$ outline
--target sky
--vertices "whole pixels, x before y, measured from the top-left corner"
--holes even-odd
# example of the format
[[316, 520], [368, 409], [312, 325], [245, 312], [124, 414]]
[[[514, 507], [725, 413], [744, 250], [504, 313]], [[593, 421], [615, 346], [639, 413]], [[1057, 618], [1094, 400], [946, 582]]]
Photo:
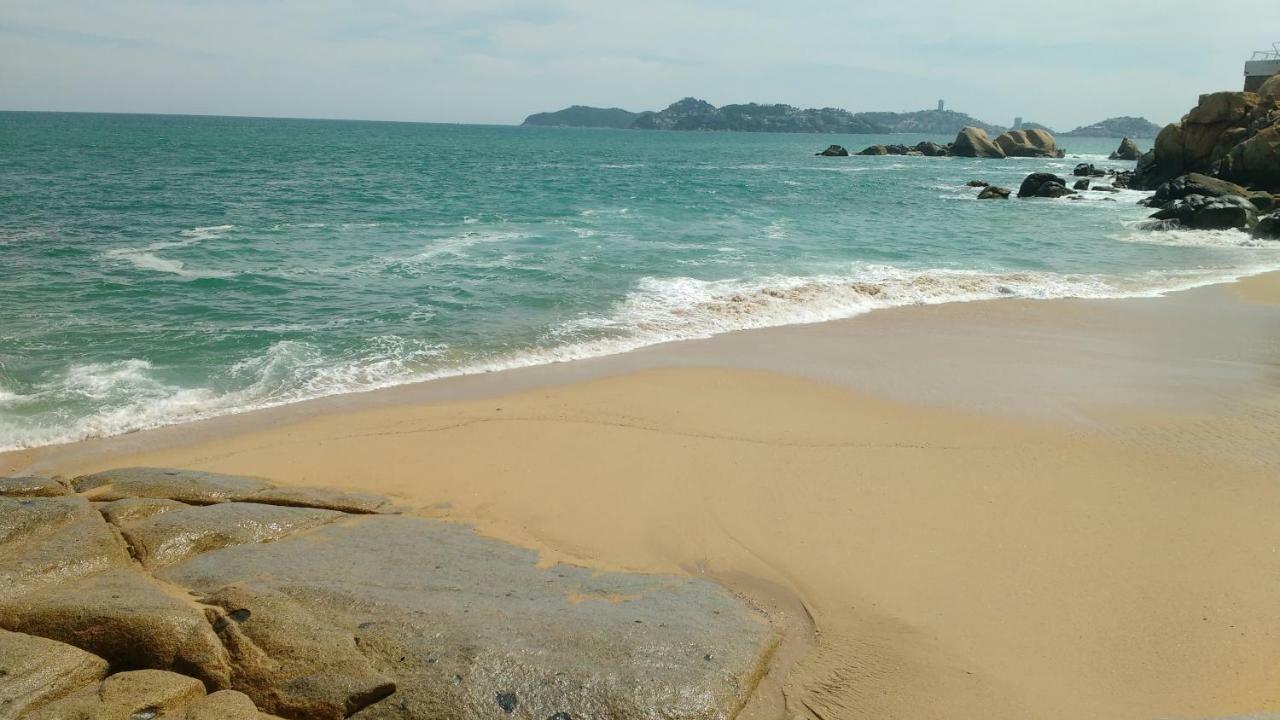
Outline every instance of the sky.
[[987, 122], [1008, 125], [1016, 115], [1063, 130], [1118, 115], [1141, 115], [1159, 123], [1174, 121], [1190, 108], [1200, 92], [1241, 89], [1243, 61], [1280, 39], [1280, 0], [1235, 0], [1209, 5], [1200, 0], [1076, 0], [1060, 3], [981, 3], [938, 0], [856, 2], [689, 0], [433, 0], [0, 0], [0, 109], [204, 114], [512, 124], [535, 112], [578, 104], [657, 110], [686, 95], [720, 104], [754, 101], [863, 111], [932, 109], [938, 100]]

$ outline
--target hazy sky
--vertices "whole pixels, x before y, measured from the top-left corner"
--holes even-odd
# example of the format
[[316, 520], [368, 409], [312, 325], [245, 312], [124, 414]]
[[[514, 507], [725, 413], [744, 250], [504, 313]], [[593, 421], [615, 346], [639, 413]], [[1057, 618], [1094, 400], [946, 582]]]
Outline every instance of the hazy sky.
[[181, 113], [518, 123], [529, 113], [580, 104], [656, 110], [683, 96], [694, 95], [718, 104], [753, 101], [894, 111], [925, 109], [945, 97], [949, 107], [1004, 125], [1017, 114], [1062, 130], [1115, 115], [1144, 115], [1161, 124], [1182, 115], [1200, 92], [1241, 87], [1242, 64], [1252, 51], [1280, 40], [1280, 0], [1128, 0], [1021, 3], [879, 0], [875, 2], [604, 0], [384, 0], [0, 0], [0, 109]]

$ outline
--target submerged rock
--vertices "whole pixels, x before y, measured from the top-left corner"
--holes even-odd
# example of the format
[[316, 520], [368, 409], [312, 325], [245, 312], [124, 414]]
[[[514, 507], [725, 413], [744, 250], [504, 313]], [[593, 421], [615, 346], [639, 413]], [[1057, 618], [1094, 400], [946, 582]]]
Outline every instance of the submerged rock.
[[848, 156], [849, 152], [841, 146], [832, 144], [827, 149], [815, 154], [818, 156]]
[[997, 186], [986, 186], [978, 194], [977, 199], [983, 200], [988, 199], [1008, 199], [1011, 194], [1011, 190]]

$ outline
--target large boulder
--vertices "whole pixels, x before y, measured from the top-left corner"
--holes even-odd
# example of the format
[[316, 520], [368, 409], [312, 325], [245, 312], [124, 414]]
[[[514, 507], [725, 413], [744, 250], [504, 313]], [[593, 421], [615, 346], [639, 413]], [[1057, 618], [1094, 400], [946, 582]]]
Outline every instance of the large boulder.
[[1256, 135], [1234, 147], [1220, 165], [1220, 174], [1224, 177], [1247, 185], [1251, 188], [1280, 191], [1280, 122], [1257, 133]]
[[826, 149], [814, 155], [821, 156], [833, 157], [838, 156], [849, 156], [849, 152], [841, 146], [832, 144]]
[[1025, 178], [1020, 187], [1018, 193], [1019, 198], [1037, 197], [1042, 198], [1057, 198], [1076, 194], [1074, 190], [1067, 188], [1065, 179], [1051, 173], [1032, 173]]
[[1006, 157], [1004, 151], [989, 138], [986, 132], [979, 128], [971, 127], [965, 127], [960, 131], [951, 147], [951, 154], [960, 157], [991, 158], [1001, 158]]
[[1110, 155], [1110, 160], [1127, 160], [1136, 161], [1141, 157], [1142, 152], [1134, 141], [1127, 137], [1120, 142], [1119, 148]]
[[1256, 132], [1259, 110], [1270, 118], [1266, 104], [1261, 104], [1258, 94], [1243, 92], [1219, 92], [1200, 96], [1198, 104], [1180, 122], [1166, 126], [1157, 136], [1153, 150], [1139, 158], [1133, 187], [1140, 189], [1153, 189], [1165, 181], [1189, 172], [1208, 172], [1236, 146]]
[[980, 200], [999, 199], [1008, 199], [1012, 191], [1002, 187], [989, 185], [983, 188], [976, 197]]
[[1257, 209], [1249, 202], [1240, 196], [1209, 197], [1198, 195], [1189, 195], [1164, 206], [1149, 217], [1164, 221], [1174, 221], [1181, 227], [1204, 230], [1223, 230], [1228, 229], [1251, 230], [1258, 222]]
[[1051, 134], [1047, 131], [1039, 129], [1013, 130], [1005, 132], [996, 138], [995, 143], [1007, 157], [1057, 157], [1057, 151], [1056, 142]]
[[859, 152], [858, 155], [867, 156], [878, 156], [890, 154], [886, 145], [881, 144], [877, 144], [868, 147]]

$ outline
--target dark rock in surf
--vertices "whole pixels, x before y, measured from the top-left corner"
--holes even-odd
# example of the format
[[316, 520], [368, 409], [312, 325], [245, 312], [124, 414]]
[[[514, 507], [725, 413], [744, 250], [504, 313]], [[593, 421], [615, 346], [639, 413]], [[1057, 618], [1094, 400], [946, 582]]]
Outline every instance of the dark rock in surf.
[[831, 157], [840, 156], [842, 157], [849, 156], [849, 152], [841, 146], [832, 144], [826, 149], [814, 155]]
[[1057, 198], [1075, 194], [1075, 191], [1066, 187], [1066, 181], [1062, 178], [1051, 173], [1034, 173], [1026, 177], [1020, 187], [1018, 193], [1019, 198], [1035, 197], [1040, 198]]

